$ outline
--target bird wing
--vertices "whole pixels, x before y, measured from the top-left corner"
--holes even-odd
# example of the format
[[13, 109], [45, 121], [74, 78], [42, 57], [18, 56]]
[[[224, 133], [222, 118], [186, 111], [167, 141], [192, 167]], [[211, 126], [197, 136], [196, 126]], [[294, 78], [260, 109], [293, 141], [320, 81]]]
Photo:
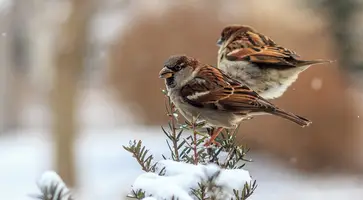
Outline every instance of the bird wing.
[[224, 111], [229, 111], [244, 114], [252, 112], [270, 111], [276, 109], [276, 107], [261, 97], [255, 92], [245, 85], [225, 75], [223, 72], [216, 68], [209, 66], [200, 69], [197, 76], [191, 81], [181, 88], [181, 95], [186, 102], [196, 107], [214, 109]]
[[295, 52], [278, 45], [274, 41], [267, 37], [255, 31], [249, 30], [245, 30], [237, 33], [230, 41], [226, 48], [230, 50], [226, 55], [226, 59], [233, 61], [246, 61], [254, 63], [258, 65], [272, 65], [271, 67], [278, 65], [282, 66], [291, 67], [295, 67], [299, 62], [299, 55]]

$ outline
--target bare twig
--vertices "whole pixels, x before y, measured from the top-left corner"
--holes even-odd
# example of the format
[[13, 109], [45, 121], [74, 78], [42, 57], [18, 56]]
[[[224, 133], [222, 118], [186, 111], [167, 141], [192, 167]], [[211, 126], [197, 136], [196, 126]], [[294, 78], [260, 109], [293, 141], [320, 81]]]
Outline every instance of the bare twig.
[[194, 160], [194, 164], [197, 165], [198, 163], [198, 158], [197, 143], [197, 136], [196, 125], [195, 125], [197, 120], [196, 120], [192, 123], [193, 139], [193, 144]]
[[171, 102], [170, 97], [169, 97], [166, 95], [167, 100], [166, 104], [167, 103], [166, 107], [170, 109], [167, 109], [167, 115], [169, 116], [170, 120], [171, 130], [173, 139], [172, 140], [174, 152], [175, 158], [176, 161], [180, 161], [180, 158], [178, 150], [178, 144], [176, 126], [176, 110], [174, 104]]

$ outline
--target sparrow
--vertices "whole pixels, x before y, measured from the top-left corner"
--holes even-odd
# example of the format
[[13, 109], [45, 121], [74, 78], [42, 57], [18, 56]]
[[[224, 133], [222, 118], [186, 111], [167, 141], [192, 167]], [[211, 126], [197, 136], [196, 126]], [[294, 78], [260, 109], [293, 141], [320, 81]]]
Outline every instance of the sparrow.
[[230, 77], [221, 70], [208, 64], [204, 64], [196, 59], [185, 55], [173, 55], [166, 60], [162, 69], [158, 75], [165, 80], [167, 94], [179, 112], [189, 121], [198, 116], [199, 121], [204, 123], [206, 128], [211, 128], [213, 131], [211, 138], [205, 145], [209, 146], [223, 129], [235, 129], [241, 121], [252, 118], [253, 116], [271, 114], [287, 119], [303, 127], [308, 126], [311, 122], [306, 118], [284, 111], [266, 100], [246, 85]]
[[225, 72], [230, 76], [244, 83], [261, 96], [266, 99], [273, 99], [282, 96], [289, 86], [297, 80], [299, 74], [308, 68], [312, 65], [333, 62], [329, 60], [304, 60], [295, 52], [277, 44], [268, 37], [258, 32], [252, 27], [244, 25], [229, 25], [222, 30], [220, 38], [217, 42], [217, 46], [219, 46], [217, 67]]

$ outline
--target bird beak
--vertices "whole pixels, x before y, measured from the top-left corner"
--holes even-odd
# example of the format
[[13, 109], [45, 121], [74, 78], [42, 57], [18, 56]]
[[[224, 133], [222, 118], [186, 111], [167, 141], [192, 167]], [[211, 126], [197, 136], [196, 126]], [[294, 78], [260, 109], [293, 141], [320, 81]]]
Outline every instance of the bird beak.
[[159, 72], [159, 76], [160, 78], [164, 78], [164, 79], [172, 77], [174, 73], [173, 71], [165, 67]]
[[220, 47], [220, 45], [221, 47], [223, 43], [222, 38], [219, 38], [216, 44], [216, 45]]

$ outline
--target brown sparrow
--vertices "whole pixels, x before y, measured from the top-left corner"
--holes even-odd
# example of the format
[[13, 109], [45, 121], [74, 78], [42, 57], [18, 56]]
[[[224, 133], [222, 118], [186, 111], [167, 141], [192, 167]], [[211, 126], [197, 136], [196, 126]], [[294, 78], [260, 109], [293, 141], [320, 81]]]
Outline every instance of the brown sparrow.
[[251, 118], [256, 115], [272, 114], [289, 120], [303, 127], [307, 126], [311, 123], [309, 120], [291, 113], [286, 112], [264, 99], [247, 86], [229, 77], [222, 71], [212, 66], [199, 62], [197, 59], [183, 55], [176, 55], [168, 58], [159, 74], [160, 78], [164, 78], [168, 95], [173, 103], [179, 111], [186, 119], [190, 121], [197, 116], [200, 120], [205, 122], [206, 127], [217, 128], [212, 135], [210, 141], [205, 145], [210, 145], [218, 135], [224, 128], [236, 128], [242, 120]]
[[218, 68], [222, 70], [232, 77], [244, 83], [260, 95], [266, 99], [272, 99], [280, 97], [287, 89], [298, 77], [299, 73], [305, 70], [311, 65], [315, 64], [333, 62], [326, 60], [302, 60], [298, 54], [277, 44], [269, 38], [256, 31], [254, 28], [242, 25], [231, 25], [226, 27], [222, 30], [220, 38], [216, 44], [220, 47], [218, 53]]

